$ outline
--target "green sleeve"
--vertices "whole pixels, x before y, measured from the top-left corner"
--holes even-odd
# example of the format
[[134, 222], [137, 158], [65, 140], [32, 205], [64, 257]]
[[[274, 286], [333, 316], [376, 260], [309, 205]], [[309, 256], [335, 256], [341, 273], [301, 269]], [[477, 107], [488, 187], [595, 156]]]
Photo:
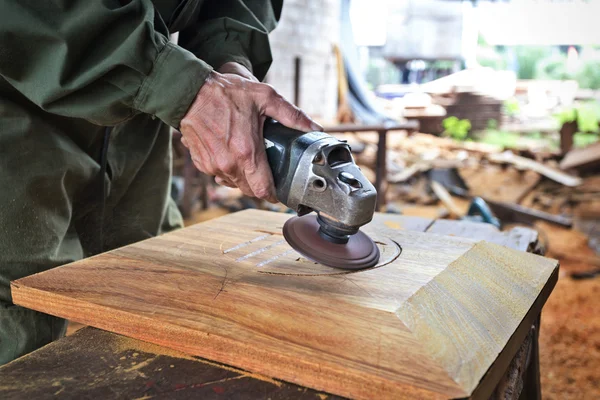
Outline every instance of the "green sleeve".
[[95, 0], [0, 0], [0, 76], [29, 99], [47, 112], [59, 115], [85, 119], [100, 125], [113, 125], [125, 120], [140, 112], [154, 115], [173, 127], [177, 127], [212, 68], [189, 52], [169, 42], [166, 36], [168, 31], [149, 0], [131, 0], [125, 5], [116, 0], [99, 1]]
[[179, 42], [181, 46], [191, 51], [199, 58], [216, 68], [230, 61], [235, 61], [247, 67], [260, 81], [264, 78], [272, 61], [268, 37], [268, 33], [274, 29], [279, 19], [282, 7], [282, 0], [209, 0], [203, 5], [199, 20], [191, 26], [180, 32]]

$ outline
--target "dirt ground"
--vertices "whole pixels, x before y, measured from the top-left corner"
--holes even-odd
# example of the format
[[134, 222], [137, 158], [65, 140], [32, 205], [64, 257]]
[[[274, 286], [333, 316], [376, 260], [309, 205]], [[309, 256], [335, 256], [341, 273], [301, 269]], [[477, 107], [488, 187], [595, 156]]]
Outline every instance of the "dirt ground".
[[540, 336], [540, 352], [542, 393], [543, 399], [600, 399], [600, 315], [598, 305], [600, 297], [600, 276], [591, 279], [577, 280], [571, 278], [569, 273], [587, 271], [597, 268], [597, 257], [587, 245], [587, 238], [573, 230], [545, 227], [544, 232], [548, 235], [549, 248], [546, 255], [560, 260], [560, 275], [558, 283], [543, 309]]

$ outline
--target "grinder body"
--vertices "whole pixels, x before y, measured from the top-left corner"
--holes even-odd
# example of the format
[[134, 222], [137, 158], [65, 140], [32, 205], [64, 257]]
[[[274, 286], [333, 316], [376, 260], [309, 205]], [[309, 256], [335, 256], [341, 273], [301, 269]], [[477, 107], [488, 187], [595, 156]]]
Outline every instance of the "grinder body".
[[322, 132], [314, 132], [306, 133], [288, 128], [273, 120], [266, 120], [264, 128], [264, 137], [267, 156], [273, 174], [278, 200], [298, 213], [299, 217], [315, 210], [320, 227], [319, 234], [328, 241], [341, 244], [347, 243], [349, 236], [356, 234], [359, 228], [371, 221], [375, 210], [377, 194], [373, 185], [367, 180], [354, 162], [348, 144]]

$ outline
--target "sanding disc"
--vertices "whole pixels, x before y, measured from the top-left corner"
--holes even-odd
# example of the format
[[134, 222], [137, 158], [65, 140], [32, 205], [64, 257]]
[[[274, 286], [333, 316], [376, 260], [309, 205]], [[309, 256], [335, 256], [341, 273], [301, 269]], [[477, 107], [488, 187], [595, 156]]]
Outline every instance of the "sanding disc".
[[314, 213], [300, 217], [294, 217], [289, 219], [283, 226], [283, 235], [292, 248], [304, 256], [314, 261], [327, 266], [335, 268], [356, 270], [375, 266], [379, 259], [380, 253], [378, 248], [371, 238], [361, 231], [351, 236], [346, 244], [336, 244], [322, 238], [318, 232], [320, 226]]

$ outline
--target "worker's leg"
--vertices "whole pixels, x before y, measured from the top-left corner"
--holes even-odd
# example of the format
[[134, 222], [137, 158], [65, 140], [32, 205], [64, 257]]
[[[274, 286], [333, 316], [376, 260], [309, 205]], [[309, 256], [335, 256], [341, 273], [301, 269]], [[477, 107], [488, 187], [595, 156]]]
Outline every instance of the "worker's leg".
[[65, 320], [13, 305], [10, 290], [10, 281], [82, 258], [83, 254], [77, 232], [72, 223], [73, 199], [78, 191], [94, 177], [98, 169], [93, 160], [63, 132], [59, 122], [44, 118], [40, 111], [28, 105], [16, 96], [10, 99], [0, 96], [0, 366], [48, 343], [64, 334], [66, 324]]
[[140, 115], [116, 128], [111, 135], [111, 142], [108, 153], [112, 176], [111, 190], [107, 203], [105, 231], [105, 250], [122, 246], [158, 235], [183, 226], [181, 215], [171, 198], [170, 193], [172, 166], [171, 139], [170, 129], [159, 121], [145, 115]]

